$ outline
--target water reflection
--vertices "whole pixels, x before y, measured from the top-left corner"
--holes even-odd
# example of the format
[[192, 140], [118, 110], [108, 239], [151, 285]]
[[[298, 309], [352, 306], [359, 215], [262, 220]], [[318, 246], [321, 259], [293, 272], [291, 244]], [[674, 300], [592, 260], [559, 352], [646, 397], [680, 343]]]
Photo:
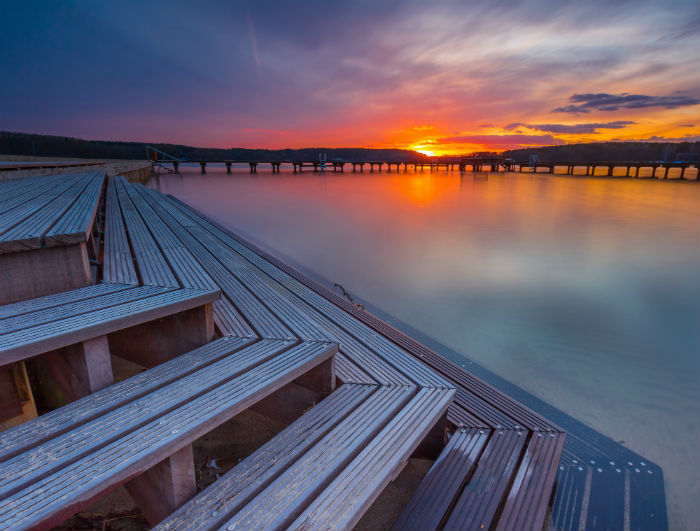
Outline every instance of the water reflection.
[[472, 361], [655, 462], [664, 467], [671, 528], [700, 528], [700, 514], [696, 503], [700, 495], [700, 370], [698, 333], [700, 289], [697, 184], [544, 175], [441, 172], [311, 174], [235, 173], [232, 177], [208, 165], [206, 174], [165, 175], [153, 185], [182, 199], [215, 218], [351, 291], [353, 295], [378, 307], [418, 331], [444, 344], [457, 362]]

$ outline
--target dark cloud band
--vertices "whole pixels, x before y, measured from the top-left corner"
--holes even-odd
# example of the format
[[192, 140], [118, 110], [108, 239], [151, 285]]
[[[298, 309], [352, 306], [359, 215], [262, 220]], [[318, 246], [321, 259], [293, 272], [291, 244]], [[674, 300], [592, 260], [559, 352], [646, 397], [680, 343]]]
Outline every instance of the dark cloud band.
[[685, 95], [657, 96], [639, 95], [624, 93], [616, 95], [603, 93], [595, 94], [574, 94], [569, 99], [571, 104], [553, 109], [551, 112], [559, 112], [576, 114], [583, 113], [588, 113], [593, 110], [606, 111], [616, 111], [622, 109], [634, 109], [654, 107], [661, 107], [669, 109], [692, 105], [700, 104], [700, 99]]

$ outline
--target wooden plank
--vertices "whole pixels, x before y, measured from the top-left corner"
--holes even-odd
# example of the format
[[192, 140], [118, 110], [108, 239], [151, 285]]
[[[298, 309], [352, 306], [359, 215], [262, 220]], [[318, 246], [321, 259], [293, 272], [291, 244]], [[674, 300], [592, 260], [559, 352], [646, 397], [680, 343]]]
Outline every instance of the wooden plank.
[[479, 457], [490, 435], [490, 431], [472, 428], [456, 430], [445, 448], [417, 489], [392, 528], [394, 530], [414, 530], [418, 529], [426, 531], [439, 529], [441, 524], [447, 517], [454, 501], [477, 465]]
[[62, 178], [67, 179], [75, 177], [75, 174], [69, 174], [65, 176], [49, 176], [41, 178], [28, 178], [17, 181], [18, 185], [13, 190], [3, 191], [0, 197], [0, 214], [4, 214], [21, 205], [39, 196], [45, 192], [60, 185]]
[[[61, 185], [54, 190], [61, 192], [57, 194], [49, 193], [41, 195], [43, 199], [40, 208], [32, 212], [18, 223], [12, 223], [12, 227], [9, 227], [0, 234], [0, 252], [18, 252], [42, 247], [44, 236], [62, 214], [71, 206], [86, 187], [90, 178], [89, 174], [82, 174], [64, 189]], [[4, 215], [12, 220], [12, 212]], [[5, 224], [0, 221], [0, 225]]]
[[336, 357], [336, 372], [338, 379], [344, 383], [362, 384], [373, 385], [378, 385], [378, 383], [366, 372], [340, 352]]
[[7, 318], [21, 315], [59, 306], [78, 300], [84, 300], [131, 288], [132, 286], [120, 284], [103, 283], [50, 295], [17, 302], [0, 306], [0, 320]]
[[[2, 336], [14, 332], [40, 325], [63, 320], [70, 317], [116, 306], [129, 302], [146, 298], [158, 294], [166, 292], [167, 288], [144, 286], [109, 292], [96, 297], [82, 299], [83, 290], [76, 290], [72, 292], [75, 297], [72, 301], [27, 313], [6, 317], [0, 320], [0, 345], [2, 345]], [[65, 299], [70, 292], [61, 293], [61, 298]]]
[[287, 529], [301, 511], [315, 499], [320, 491], [327, 487], [333, 480], [363, 449], [410, 401], [415, 394], [415, 389], [399, 387], [379, 387], [362, 405], [353, 411], [332, 430], [276, 478], [249, 503], [244, 506], [221, 526], [237, 529]]
[[[127, 402], [118, 408], [112, 409], [90, 421], [76, 426], [70, 431], [54, 437], [41, 445], [7, 460], [0, 470], [0, 492], [12, 493], [32, 484], [33, 480], [58, 470], [73, 460], [96, 451], [126, 434], [138, 429], [146, 422], [160, 418], [177, 408], [218, 388], [228, 386], [234, 391], [231, 381], [243, 387], [249, 383], [248, 371], [279, 358], [290, 346], [270, 339], [247, 348], [240, 357], [224, 357], [178, 380], [161, 387], [133, 401]], [[324, 349], [322, 345], [312, 349], [307, 347], [297, 348], [296, 352], [318, 352]], [[54, 455], [61, 455], [62, 461], [55, 460]]]
[[134, 266], [130, 248], [119, 205], [114, 177], [108, 179], [105, 212], [104, 246], [103, 269], [103, 277], [106, 282], [112, 282], [137, 285], [139, 281]]
[[[161, 388], [175, 381], [183, 378], [228, 356], [239, 352], [252, 344], [251, 339], [237, 338], [222, 338], [174, 359], [92, 394], [87, 397], [45, 414], [12, 430], [0, 434], [0, 462], [5, 461], [96, 418], [102, 416]], [[286, 348], [291, 346], [293, 342], [280, 342], [278, 348]]]
[[557, 470], [557, 466], [567, 435], [550, 432], [539, 432], [532, 435], [529, 442], [499, 519], [496, 529], [500, 530], [521, 529], [538, 529], [543, 526]]
[[[259, 337], [266, 338], [274, 338], [297, 339], [296, 335], [291, 331], [258, 299], [223, 266], [199, 241], [177, 224], [170, 218], [163, 216], [164, 220], [214, 280], [228, 300], [253, 328]], [[157, 204], [155, 209], [160, 212]]]
[[331, 395], [252, 454], [156, 527], [153, 531], [188, 531], [192, 529], [218, 529], [224, 522], [248, 503], [278, 476], [286, 470], [341, 422], [355, 409], [359, 407], [376, 391], [376, 387], [360, 385], [343, 385]]
[[397, 415], [390, 422], [334, 480], [296, 519], [291, 525], [289, 529], [352, 529], [361, 517], [389, 482], [399, 474], [411, 454], [445, 412], [455, 393], [453, 389], [425, 389], [420, 390], [407, 406]]
[[478, 466], [463, 490], [445, 524], [445, 529], [490, 529], [497, 515], [498, 508], [508, 489], [511, 477], [519, 462], [522, 449], [526, 443], [527, 436], [525, 432], [507, 431], [495, 431], [479, 460]]
[[218, 291], [207, 291], [183, 289], [167, 291], [112, 307], [94, 311], [90, 313], [71, 316], [60, 321], [43, 324], [26, 329], [19, 330], [0, 336], [0, 365], [9, 363], [52, 350], [90, 339], [99, 335], [105, 335], [132, 326], [164, 317], [185, 310], [213, 302], [219, 295]]
[[161, 252], [126, 191], [123, 178], [118, 177], [114, 180], [121, 210], [135, 259], [136, 265], [142, 284], [160, 286], [179, 287], [179, 283], [175, 278]]
[[46, 234], [43, 243], [48, 247], [77, 243], [88, 240], [91, 235], [105, 179], [105, 171], [101, 170], [94, 173], [86, 187], [75, 202], [71, 206], [55, 223]]
[[223, 336], [244, 337], [258, 337], [255, 332], [225, 296], [213, 303], [214, 315], [215, 324], [219, 334]]
[[144, 199], [128, 181], [122, 179], [120, 182], [141, 217], [171, 268], [177, 277], [181, 286], [204, 289], [216, 287], [216, 283], [194, 257], [183, 245], [177, 237]]
[[190, 227], [186, 229], [213, 254], [218, 257], [221, 264], [260, 300], [291, 330], [302, 340], [315, 341], [337, 341], [316, 324], [310, 316], [299, 304], [293, 304], [290, 298], [284, 296], [265, 282], [266, 278], [255, 274], [253, 268], [239, 256], [223, 245], [207, 232], [197, 227]]
[[[41, 447], [12, 459], [12, 467], [6, 463], [0, 471], [0, 527], [10, 530], [39, 526], [46, 527], [90, 503], [104, 492], [135, 477], [150, 467], [154, 461], [159, 461], [172, 454], [259, 400], [285, 385], [333, 354], [333, 349], [321, 344], [301, 344], [254, 367], [237, 377], [221, 382], [221, 371], [214, 388], [196, 397], [184, 392], [174, 393], [175, 398], [161, 400], [151, 399], [147, 402], [157, 409], [170, 406], [164, 414], [155, 415], [150, 409], [139, 408], [136, 416], [141, 418], [142, 422], [128, 414], [121, 423], [133, 425], [126, 434], [123, 428], [107, 431], [95, 427], [100, 424], [100, 418], [85, 425], [87, 432], [76, 440], [76, 430], [59, 438], [65, 442], [66, 437], [73, 439], [65, 453], [70, 455], [89, 445], [100, 445], [82, 458], [70, 459], [64, 454], [60, 462], [50, 459]], [[118, 440], [109, 440], [109, 433], [119, 433]], [[35, 464], [41, 460], [45, 467], [39, 470]], [[171, 388], [182, 383], [181, 379], [167, 387]], [[155, 392], [161, 395], [167, 389]], [[154, 418], [144, 424], [145, 418]]]
[[489, 425], [467, 411], [458, 401], [458, 396], [448, 409], [447, 417], [448, 421], [454, 424], [458, 429], [463, 427], [470, 428], [489, 429]]

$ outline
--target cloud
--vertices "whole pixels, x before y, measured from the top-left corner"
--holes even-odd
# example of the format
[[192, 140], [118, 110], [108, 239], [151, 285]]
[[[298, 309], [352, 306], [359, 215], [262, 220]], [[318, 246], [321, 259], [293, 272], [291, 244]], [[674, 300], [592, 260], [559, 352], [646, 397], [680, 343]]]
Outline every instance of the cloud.
[[695, 124], [681, 124], [680, 127], [694, 127], [697, 125]]
[[592, 110], [606, 111], [616, 111], [620, 109], [635, 109], [653, 107], [663, 107], [669, 109], [674, 109], [679, 107], [700, 104], [700, 99], [684, 95], [657, 96], [639, 95], [624, 93], [616, 95], [604, 93], [573, 94], [569, 99], [571, 104], [553, 109], [551, 112], [560, 112], [577, 114], [582, 113], [588, 113]]
[[629, 125], [635, 124], [638, 122], [630, 121], [612, 121], [614, 122], [598, 123], [564, 124], [531, 124], [527, 125], [528, 128], [540, 131], [558, 134], [596, 134], [598, 129], [621, 129]]
[[435, 144], [474, 144], [485, 145], [495, 149], [508, 149], [523, 146], [534, 146], [561, 145], [565, 142], [550, 135], [509, 134], [511, 135], [463, 135], [436, 139]]

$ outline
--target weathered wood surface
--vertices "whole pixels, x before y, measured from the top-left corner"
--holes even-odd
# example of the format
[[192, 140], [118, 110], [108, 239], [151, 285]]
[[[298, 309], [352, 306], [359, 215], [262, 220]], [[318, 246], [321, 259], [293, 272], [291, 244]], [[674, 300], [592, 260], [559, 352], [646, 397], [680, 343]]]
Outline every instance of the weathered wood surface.
[[[9, 530], [40, 526], [45, 527], [59, 522], [108, 491], [135, 478], [188, 445], [194, 440], [333, 356], [338, 347], [327, 343], [300, 343], [290, 348], [289, 342], [277, 340], [262, 340], [239, 351], [225, 350], [237, 341], [224, 338], [201, 349], [210, 353], [214, 345], [223, 347], [226, 352], [191, 372], [163, 379], [169, 372], [179, 368], [190, 369], [178, 359], [169, 362], [167, 372], [161, 366], [136, 376], [137, 384], [155, 374], [159, 384], [146, 394], [127, 380], [76, 402], [67, 408], [82, 411], [81, 419], [68, 418], [71, 427], [64, 426], [65, 408], [58, 409], [48, 418], [41, 417], [0, 435], [3, 440], [0, 470], [0, 528]], [[117, 391], [118, 387], [136, 388], [130, 396]], [[193, 352], [189, 357], [199, 358], [199, 352]], [[53, 434], [48, 439], [44, 427]], [[34, 433], [34, 438], [22, 436]]]
[[0, 254], [18, 252], [50, 246], [73, 244], [86, 241], [91, 231], [104, 180], [104, 170], [89, 172], [46, 179], [28, 179], [33, 186], [23, 195], [13, 197], [6, 202], [7, 209], [3, 212], [0, 224]]
[[393, 526], [394, 530], [424, 531], [437, 530], [443, 522], [449, 513], [452, 503], [464, 487], [464, 478], [470, 476], [478, 463], [481, 452], [491, 434], [487, 431], [475, 428], [466, 429], [462, 428], [456, 431], [435, 463], [424, 479], [403, 511]]
[[0, 305], [25, 299], [77, 288], [91, 284], [93, 279], [88, 258], [88, 251], [93, 249], [92, 234], [95, 227], [95, 217], [102, 192], [104, 180], [104, 170], [84, 173], [23, 179], [14, 185], [7, 183], [0, 186], [0, 268], [3, 272], [0, 282]]
[[71, 245], [29, 250], [23, 252], [0, 254], [0, 305], [6, 304], [75, 289], [93, 284], [94, 281], [90, 266], [86, 242]]
[[[430, 428], [446, 408], [454, 391], [442, 389], [423, 389], [346, 384], [335, 392], [155, 528], [160, 531], [195, 529], [271, 529], [311, 527], [315, 529], [350, 529], [387, 482], [396, 475], [426, 429]], [[421, 420], [418, 426], [407, 420]], [[436, 401], [430, 395], [440, 395]]]
[[[198, 290], [126, 285], [122, 290], [108, 292], [95, 296], [95, 287], [74, 290], [72, 300], [58, 305], [48, 302], [49, 296], [38, 302], [29, 301], [13, 305], [14, 309], [23, 313], [13, 315], [4, 310], [5, 316], [0, 321], [0, 365], [4, 365], [120, 330], [211, 303], [218, 298], [220, 292], [213, 290]], [[32, 305], [43, 308], [28, 312], [24, 310]], [[63, 293], [57, 297], [63, 301], [68, 300], [67, 294]]]
[[105, 282], [138, 285], [139, 281], [134, 266], [131, 252], [119, 205], [114, 179], [109, 179], [107, 188], [105, 210], [104, 248], [103, 259], [103, 278]]

